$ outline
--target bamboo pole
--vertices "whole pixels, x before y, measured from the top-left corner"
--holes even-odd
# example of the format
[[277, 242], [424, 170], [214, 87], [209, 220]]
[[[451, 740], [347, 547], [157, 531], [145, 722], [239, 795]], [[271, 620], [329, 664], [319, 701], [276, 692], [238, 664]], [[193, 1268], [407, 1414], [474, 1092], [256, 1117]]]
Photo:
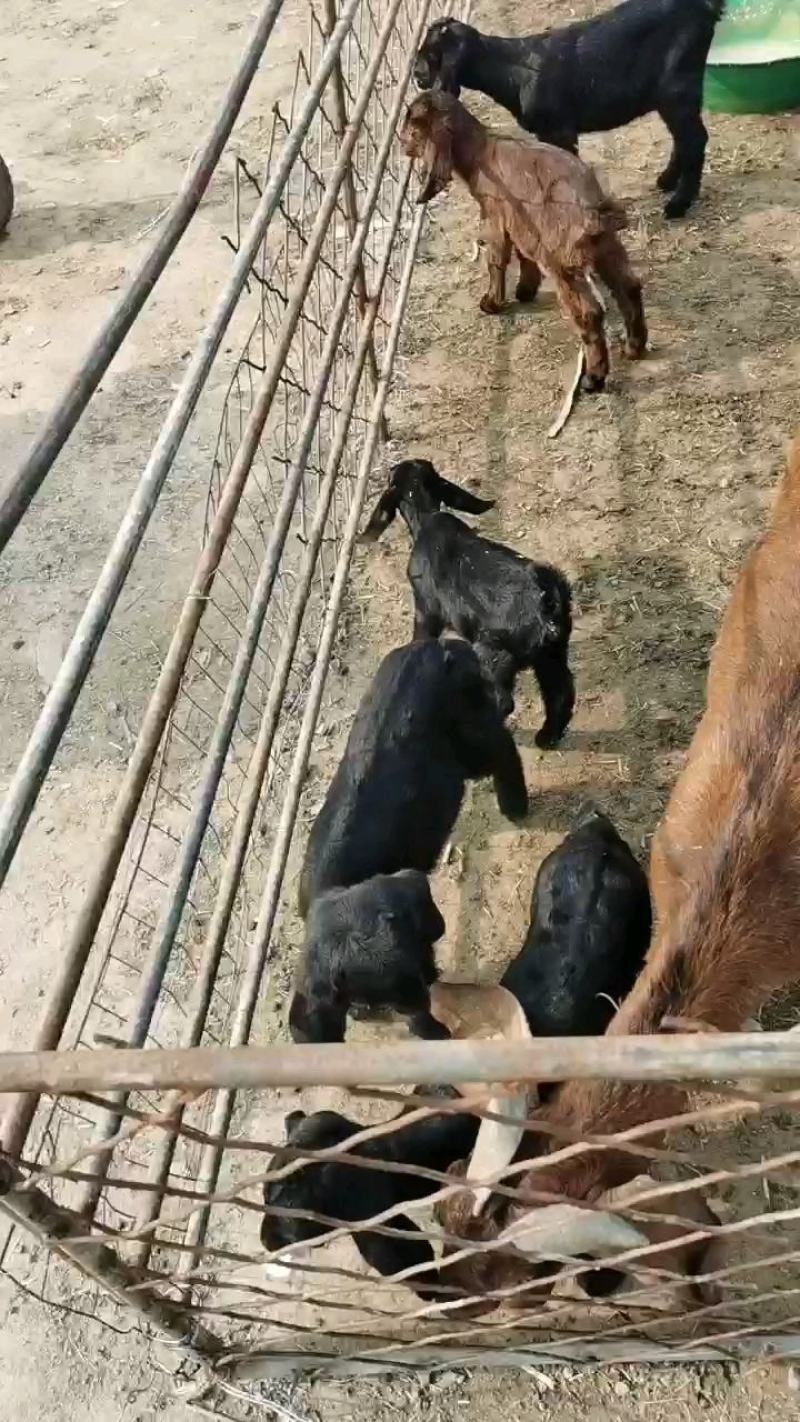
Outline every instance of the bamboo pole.
[[639, 1081], [780, 1078], [800, 1079], [800, 1034], [780, 1032], [531, 1039], [524, 1043], [473, 1040], [429, 1041], [410, 1039], [375, 1048], [374, 1044], [287, 1045], [173, 1049], [111, 1049], [1, 1053], [0, 1058], [0, 1093], [32, 1092], [56, 1095], [115, 1089], [151, 1091], [178, 1089], [193, 1091], [323, 1086], [399, 1085], [433, 1080], [443, 1083], [525, 1081], [557, 1081], [570, 1078]]

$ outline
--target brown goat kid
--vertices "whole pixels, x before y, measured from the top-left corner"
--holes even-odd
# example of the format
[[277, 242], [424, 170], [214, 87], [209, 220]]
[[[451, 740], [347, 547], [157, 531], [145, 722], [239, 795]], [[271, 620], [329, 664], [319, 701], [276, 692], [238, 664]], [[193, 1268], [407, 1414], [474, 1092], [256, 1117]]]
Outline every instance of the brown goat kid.
[[427, 202], [449, 184], [454, 173], [463, 181], [481, 210], [481, 238], [487, 250], [489, 286], [479, 305], [485, 313], [499, 312], [505, 301], [505, 272], [514, 250], [521, 265], [516, 297], [523, 302], [535, 300], [544, 269], [553, 278], [562, 312], [579, 332], [585, 353], [584, 390], [602, 390], [609, 368], [603, 308], [590, 280], [592, 271], [609, 288], [621, 311], [626, 329], [626, 355], [637, 360], [645, 354], [647, 335], [639, 278], [633, 272], [618, 232], [628, 225], [624, 209], [604, 193], [593, 171], [573, 154], [535, 140], [517, 140], [493, 134], [450, 95], [437, 91], [420, 94], [410, 105], [400, 132], [400, 143], [407, 156], [422, 160], [426, 167], [418, 202]]
[[[768, 529], [746, 561], [737, 579], [710, 662], [706, 708], [653, 843], [650, 874], [656, 929], [643, 971], [606, 1031], [617, 1036], [669, 1030], [669, 1019], [704, 1030], [737, 1031], [772, 993], [800, 978], [800, 533], [800, 437], [793, 444]], [[569, 1082], [538, 1118], [556, 1133], [553, 1143], [615, 1133], [666, 1118], [684, 1109], [685, 1093], [677, 1083]], [[593, 1204], [647, 1166], [633, 1154], [610, 1151], [587, 1152], [530, 1170], [519, 1188], [534, 1206], [538, 1195]], [[520, 1217], [546, 1219], [549, 1205], [534, 1209], [492, 1197], [474, 1238], [495, 1237]], [[480, 1254], [447, 1281], [475, 1292], [498, 1285], [496, 1269], [486, 1278]], [[443, 1206], [444, 1224], [463, 1238], [472, 1238], [475, 1221], [449, 1220]], [[526, 1137], [517, 1158], [539, 1154], [541, 1137]], [[647, 1145], [658, 1143], [656, 1131], [647, 1136]]]

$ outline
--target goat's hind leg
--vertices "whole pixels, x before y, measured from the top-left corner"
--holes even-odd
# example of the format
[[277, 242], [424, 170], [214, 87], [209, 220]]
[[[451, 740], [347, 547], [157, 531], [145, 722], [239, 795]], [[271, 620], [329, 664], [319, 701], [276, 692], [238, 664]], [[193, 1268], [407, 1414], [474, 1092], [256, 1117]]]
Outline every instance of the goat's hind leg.
[[489, 282], [487, 290], [479, 302], [480, 310], [486, 314], [495, 314], [501, 311], [505, 303], [505, 274], [511, 254], [511, 244], [504, 230], [491, 229], [485, 224], [482, 229], [486, 251]]
[[609, 355], [604, 329], [604, 316], [603, 309], [583, 271], [574, 269], [561, 269], [554, 272], [557, 294], [561, 309], [566, 318], [577, 328], [583, 344], [586, 369], [581, 379], [581, 388], [588, 392], [596, 392], [603, 389], [609, 368]]
[[642, 284], [632, 269], [625, 249], [615, 234], [608, 234], [599, 246], [595, 259], [595, 270], [614, 298], [622, 315], [626, 332], [625, 354], [632, 359], [640, 359], [646, 352], [648, 334], [642, 299]]
[[519, 261], [519, 277], [516, 288], [515, 295], [517, 300], [522, 303], [530, 303], [535, 300], [542, 281], [542, 273], [537, 263], [528, 258], [517, 250], [517, 254]]
[[544, 749], [552, 748], [560, 741], [572, 717], [575, 701], [574, 680], [568, 664], [568, 643], [562, 642], [542, 649], [535, 655], [532, 665], [545, 708], [545, 721], [535, 737], [536, 745]]

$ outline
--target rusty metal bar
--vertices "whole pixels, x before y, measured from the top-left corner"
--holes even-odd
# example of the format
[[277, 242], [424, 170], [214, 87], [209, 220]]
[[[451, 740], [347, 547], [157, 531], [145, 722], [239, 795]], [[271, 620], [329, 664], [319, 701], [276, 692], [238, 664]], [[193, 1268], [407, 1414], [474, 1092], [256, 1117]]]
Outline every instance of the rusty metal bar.
[[[304, 473], [319, 413], [328, 383], [368, 230], [367, 222], [357, 227], [341, 290], [331, 316], [317, 381], [305, 408], [297, 454], [288, 473], [247, 614], [246, 622], [192, 807], [192, 813], [171, 878], [167, 899], [151, 942], [135, 1002], [124, 1028], [125, 1039], [133, 1046], [141, 1046], [145, 1041], [180, 923], [205, 832], [221, 779], [248, 678], [256, 654]], [[351, 160], [353, 149], [403, 0], [392, 0], [364, 77], [351, 124], [343, 141], [307, 246], [297, 288], [298, 298], [304, 299]], [[279, 372], [276, 352], [241, 441], [249, 468], [269, 412]], [[103, 1182], [83, 1190], [81, 1205], [86, 1211], [94, 1206]], [[103, 1124], [103, 1134], [114, 1134], [119, 1118], [112, 1112]], [[374, 181], [374, 196], [377, 200], [381, 172]]]
[[91, 399], [114, 356], [144, 305], [186, 230], [202, 198], [238, 116], [283, 5], [283, 0], [270, 0], [261, 13], [224, 100], [222, 108], [202, 147], [194, 156], [175, 199], [165, 213], [160, 232], [92, 344], [79, 369], [48, 418], [47, 423], [16, 473], [10, 478], [0, 499], [0, 553], [5, 547]]
[[[112, 815], [104, 846], [68, 942], [36, 1036], [37, 1049], [50, 1050], [58, 1044], [76, 992], [175, 698], [233, 521], [301, 309], [314, 264], [310, 256], [304, 264], [287, 308], [269, 368], [261, 385], [261, 399], [224, 486], [213, 521], [137, 739]], [[350, 0], [330, 41], [297, 121], [285, 143], [275, 175], [265, 189], [234, 268], [237, 300], [263, 235], [279, 201], [289, 173], [360, 0]], [[72, 683], [72, 652], [82, 662], [84, 655], [82, 629], [107, 572], [115, 580], [115, 601], [125, 576], [118, 580], [114, 550], [91, 598], [16, 775], [0, 819], [1, 849], [3, 814], [19, 828], [11, 833], [14, 850], [50, 760], [39, 755], [45, 740], [51, 744], [47, 708], [60, 686], [65, 696]], [[182, 412], [193, 370], [212, 338], [215, 352], [224, 331], [215, 314], [204, 337], [202, 350], [188, 372], [147, 466], [164, 481], [192, 410]], [[3, 1145], [11, 1156], [19, 1154], [35, 1110], [35, 1100], [11, 1102], [3, 1121]], [[77, 685], [58, 719], [57, 743], [79, 689]], [[230, 279], [217, 310], [234, 305]], [[98, 633], [80, 678], [84, 678], [100, 637]], [[34, 786], [29, 773], [34, 761], [41, 771]], [[24, 800], [25, 812], [21, 821], [16, 814]], [[201, 381], [194, 390], [192, 409], [199, 393]]]
[[[398, 292], [380, 378], [372, 405], [366, 438], [353, 491], [350, 509], [322, 631], [271, 859], [258, 921], [250, 948], [231, 1036], [232, 1044], [247, 1042], [279, 902], [284, 873], [334, 641], [367, 486], [379, 437], [380, 419], [388, 393], [426, 209], [420, 206], [412, 224], [401, 283]], [[233, 1106], [233, 1093], [220, 1091], [215, 1104], [211, 1134], [225, 1135]], [[220, 1152], [216, 1145], [205, 1150], [199, 1180], [203, 1189], [212, 1190], [219, 1170]], [[187, 1232], [187, 1243], [199, 1243], [207, 1225], [207, 1211], [194, 1216]], [[446, 1079], [424, 1075], [407, 1080], [442, 1080]], [[406, 184], [410, 175], [410, 165], [406, 165]], [[187, 1255], [187, 1271], [192, 1267]], [[368, 1079], [368, 1072], [358, 1080]]]
[[[33, 807], [139, 547], [220, 344], [247, 281], [260, 244], [276, 210], [304, 136], [318, 110], [320, 97], [330, 78], [336, 56], [348, 32], [361, 0], [349, 0], [328, 42], [298, 118], [286, 138], [276, 169], [262, 196], [228, 280], [184, 378], [62, 662], [14, 776], [0, 812], [0, 885], [4, 880]], [[205, 596], [203, 589], [192, 595]]]
[[[316, 1045], [234, 1046], [228, 1048], [116, 1049], [0, 1053], [0, 1093], [32, 1092], [59, 1095], [102, 1089], [141, 1090], [190, 1089], [194, 1091], [272, 1087], [399, 1085], [425, 1080], [456, 1084], [471, 1081], [557, 1081], [570, 1078], [635, 1081], [734, 1079], [738, 1077], [800, 1078], [800, 1037], [790, 1032], [536, 1039], [524, 1044], [486, 1040], [402, 1041], [385, 1044], [377, 1054], [373, 1045], [354, 1043]], [[284, 829], [251, 949], [253, 957], [240, 1004], [236, 1033], [247, 1027], [255, 996], [251, 983], [257, 958], [267, 949], [265, 938], [274, 920], [278, 859], [284, 856]]]
[[[377, 311], [393, 254], [394, 238], [401, 219], [408, 179], [399, 188], [380, 273], [363, 321], [353, 365], [331, 447], [304, 558], [287, 621], [287, 629], [279, 652], [245, 788], [204, 946], [185, 1044], [194, 1046], [200, 1040], [211, 993], [212, 983], [226, 934], [275, 735], [324, 532], [368, 352], [374, 350], [373, 333]], [[149, 1179], [165, 1184], [177, 1138], [165, 1134], [158, 1144]], [[391, 132], [384, 146], [361, 220], [366, 234], [391, 142]], [[158, 1199], [149, 1199], [139, 1224], [147, 1222], [157, 1214]], [[399, 110], [406, 85], [401, 83], [397, 104]], [[143, 1264], [147, 1251], [145, 1247], [135, 1257]], [[179, 1100], [174, 1101], [176, 1116], [182, 1114]], [[428, 12], [425, 4], [418, 34]]]
[[[341, 143], [348, 125], [345, 91], [340, 53], [333, 69], [333, 116], [335, 129]], [[349, 165], [344, 184], [344, 204], [349, 237], [353, 240], [359, 224], [358, 206], [351, 165]], [[359, 261], [355, 284], [358, 312], [363, 320], [369, 299], [363, 260]], [[337, 17], [335, 0], [323, 0], [324, 32], [329, 36], [335, 28]], [[374, 341], [370, 335], [367, 358], [374, 393], [379, 379], [379, 370]], [[381, 414], [380, 434], [384, 443], [389, 437], [385, 413]], [[423, 9], [427, 16], [428, 5]], [[402, 92], [405, 92], [406, 85], [402, 85]], [[416, 35], [414, 42], [416, 48], [417, 40]]]

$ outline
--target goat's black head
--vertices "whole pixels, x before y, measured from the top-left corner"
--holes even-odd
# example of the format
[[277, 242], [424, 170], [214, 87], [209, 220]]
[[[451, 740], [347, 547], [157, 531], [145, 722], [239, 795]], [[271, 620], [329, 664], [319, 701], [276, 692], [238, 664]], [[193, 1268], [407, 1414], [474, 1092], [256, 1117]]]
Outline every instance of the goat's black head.
[[427, 460], [404, 460], [391, 469], [388, 487], [380, 497], [361, 536], [361, 542], [375, 542], [392, 521], [398, 509], [413, 533], [423, 518], [437, 511], [444, 504], [451, 508], [474, 514], [484, 513], [494, 506], [494, 500], [484, 500], [439, 475], [432, 463]]
[[418, 53], [414, 69], [414, 81], [420, 89], [440, 89], [458, 98], [460, 91], [460, 70], [475, 32], [471, 27], [451, 18], [443, 18], [431, 24]]
[[[280, 1179], [265, 1182], [263, 1188], [264, 1206], [329, 1214], [336, 1205], [329, 1198], [336, 1176], [336, 1169], [322, 1163], [308, 1163]], [[293, 1149], [282, 1148], [273, 1153], [269, 1170], [277, 1172], [296, 1161], [294, 1150], [305, 1148], [311, 1150], [323, 1149], [340, 1144], [358, 1130], [358, 1126], [337, 1112], [321, 1111], [309, 1115], [300, 1110], [288, 1113], [285, 1120], [286, 1146]], [[262, 1245], [271, 1252], [316, 1239], [330, 1232], [333, 1227], [316, 1221], [266, 1213], [263, 1218], [260, 1232]]]

